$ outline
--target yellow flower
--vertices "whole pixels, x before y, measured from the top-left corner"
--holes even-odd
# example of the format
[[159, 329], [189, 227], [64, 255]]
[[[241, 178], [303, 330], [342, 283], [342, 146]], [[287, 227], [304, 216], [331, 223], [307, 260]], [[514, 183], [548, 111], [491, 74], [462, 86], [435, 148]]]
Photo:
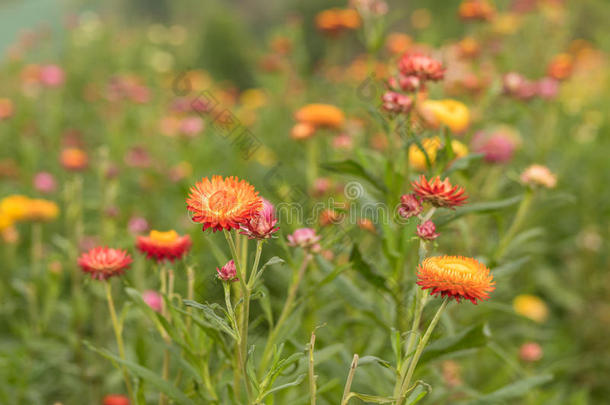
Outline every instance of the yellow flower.
[[6, 197], [0, 201], [0, 210], [10, 221], [15, 222], [21, 221], [27, 219], [27, 211], [26, 206], [29, 201], [28, 197], [21, 195], [12, 195], [7, 197]]
[[42, 199], [31, 199], [22, 195], [11, 195], [0, 201], [0, 217], [6, 218], [2, 221], [9, 223], [24, 221], [49, 221], [55, 219], [59, 213], [59, 208], [54, 202]]
[[423, 117], [427, 121], [434, 127], [444, 124], [454, 133], [460, 133], [466, 130], [470, 123], [470, 113], [468, 107], [464, 104], [458, 101], [450, 99], [446, 99], [444, 100], [427, 100], [422, 103], [421, 110]]
[[243, 91], [240, 96], [240, 100], [245, 109], [250, 109], [255, 110], [259, 108], [264, 106], [267, 102], [267, 97], [265, 93], [262, 89], [254, 88]]
[[2, 212], [0, 212], [0, 232], [1, 232], [10, 227], [13, 225], [13, 220], [7, 215], [6, 215]]
[[526, 294], [520, 294], [513, 301], [513, 307], [515, 312], [536, 322], [541, 323], [547, 319], [549, 311], [547, 306], [543, 300], [537, 296]]
[[59, 209], [57, 205], [53, 202], [48, 200], [42, 199], [30, 199], [26, 207], [27, 212], [27, 216], [26, 220], [33, 221], [42, 221], [46, 222], [51, 220], [56, 219], [59, 214]]
[[[416, 170], [423, 171], [427, 169], [425, 155], [416, 144], [412, 144], [409, 148], [408, 155], [411, 166]], [[424, 139], [421, 143], [423, 148], [426, 152], [430, 161], [430, 165], [434, 164], [436, 159], [437, 153], [443, 146], [439, 137], [438, 137]], [[455, 158], [460, 158], [468, 154], [468, 149], [466, 145], [456, 140], [452, 140], [451, 142], [453, 153], [455, 154]]]

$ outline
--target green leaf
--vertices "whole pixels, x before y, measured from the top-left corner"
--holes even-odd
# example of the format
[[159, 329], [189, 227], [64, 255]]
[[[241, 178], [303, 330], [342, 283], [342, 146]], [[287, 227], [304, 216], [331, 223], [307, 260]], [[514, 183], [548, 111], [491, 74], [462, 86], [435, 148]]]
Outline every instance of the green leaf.
[[388, 291], [389, 289], [386, 285], [384, 277], [376, 273], [373, 269], [371, 265], [364, 260], [359, 250], [358, 244], [354, 243], [349, 259], [353, 266], [365, 279], [378, 288]]
[[161, 377], [149, 369], [128, 360], [124, 360], [107, 350], [101, 348], [97, 348], [87, 341], [84, 341], [85, 346], [110, 360], [118, 363], [126, 367], [131, 373], [148, 382], [160, 391], [180, 404], [194, 405], [194, 402], [189, 399], [186, 395], [172, 384]]
[[416, 384], [412, 389], [412, 391], [407, 399], [406, 404], [409, 405], [413, 405], [417, 403], [422, 399], [429, 393], [433, 390], [430, 385], [420, 380], [415, 383]]
[[338, 173], [351, 175], [365, 180], [373, 186], [384, 193], [387, 192], [387, 189], [380, 180], [376, 178], [362, 167], [360, 164], [353, 160], [349, 159], [348, 160], [336, 162], [328, 162], [321, 165], [321, 167], [327, 170]]
[[454, 210], [444, 210], [435, 216], [434, 222], [438, 226], [444, 225], [466, 214], [487, 214], [516, 205], [522, 200], [523, 196], [522, 195], [518, 195], [505, 199], [496, 201], [477, 203], [467, 204], [466, 206], [457, 208]]
[[470, 327], [455, 335], [439, 339], [429, 344], [423, 352], [419, 364], [423, 364], [439, 357], [457, 353], [462, 351], [474, 349], [482, 347], [488, 343], [490, 335], [486, 324], [481, 324]]
[[353, 398], [357, 398], [365, 402], [370, 403], [385, 404], [390, 403], [394, 403], [396, 400], [396, 398], [376, 396], [372, 395], [352, 392], [350, 392], [347, 398], [349, 399]]
[[360, 358], [358, 362], [358, 366], [363, 366], [369, 364], [375, 363], [381, 365], [381, 366], [397, 372], [397, 371], [391, 364], [391, 363], [385, 360], [375, 356], [369, 355], [368, 356], [364, 356]]
[[237, 340], [237, 336], [235, 332], [231, 326], [227, 323], [225, 319], [216, 314], [213, 307], [209, 305], [199, 303], [195, 301], [187, 300], [182, 301], [186, 306], [190, 306], [199, 309], [203, 311], [205, 318], [210, 324], [210, 326], [214, 327], [215, 329], [220, 330], [230, 335], [233, 339]]
[[306, 376], [306, 374], [300, 374], [294, 381], [287, 383], [274, 387], [268, 391], [267, 390], [261, 398], [261, 399], [270, 394], [290, 387], [299, 385], [303, 381]]
[[479, 397], [474, 400], [466, 402], [470, 405], [482, 405], [493, 404], [522, 396], [536, 387], [544, 384], [552, 380], [554, 376], [548, 374], [537, 376], [529, 377], [507, 385], [491, 393]]

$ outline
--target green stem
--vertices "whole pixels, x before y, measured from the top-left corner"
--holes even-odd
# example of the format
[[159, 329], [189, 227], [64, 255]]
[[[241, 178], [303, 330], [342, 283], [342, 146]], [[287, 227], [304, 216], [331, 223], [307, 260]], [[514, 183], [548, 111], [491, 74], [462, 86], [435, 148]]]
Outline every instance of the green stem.
[[[120, 358], [124, 361], [126, 360], [123, 340], [122, 337], [122, 328], [118, 321], [113, 301], [110, 281], [107, 280], [103, 283], [105, 284], [106, 296], [110, 313]], [[135, 400], [131, 384], [127, 370], [125, 366], [121, 365], [122, 372], [128, 393], [128, 395], [131, 400]]]
[[[161, 290], [162, 300], [161, 315], [167, 319], [167, 308], [166, 304], [165, 299], [168, 293], [167, 276], [167, 271], [164, 265], [160, 265], [160, 276]], [[168, 381], [169, 377], [169, 349], [166, 347], [163, 354], [162, 371], [162, 376], [163, 380]], [[166, 396], [162, 393], [160, 393], [159, 400], [159, 404], [163, 405], [167, 404], [167, 400]], [[169, 343], [169, 337], [165, 331], [161, 334], [167, 346]]]
[[358, 364], [359, 356], [355, 353], [351, 364], [344, 390], [342, 398], [341, 405], [346, 405], [349, 400], [349, 395], [351, 391], [351, 387], [355, 373]]
[[310, 405], [316, 405], [316, 381], [314, 371], [314, 351], [315, 341], [316, 335], [315, 337], [315, 332], [316, 331], [312, 332], [309, 346], [309, 365], [308, 369], [309, 381]]
[[519, 230], [522, 224], [525, 219], [533, 198], [533, 191], [528, 188], [522, 200], [521, 201], [516, 214], [510, 227], [499, 243], [496, 252], [493, 257], [495, 261], [500, 260], [503, 256], [514, 237]]
[[271, 356], [271, 352], [275, 344], [282, 326], [292, 311], [297, 292], [305, 273], [306, 269], [313, 257], [312, 253], [307, 253], [289, 289], [288, 295], [283, 307], [282, 311], [267, 340], [259, 368], [259, 372], [263, 373], [267, 366]]
[[404, 401], [411, 380], [420, 357], [429, 339], [439, 320], [441, 315], [448, 303], [450, 297], [446, 297], [442, 303], [428, 327], [424, 335], [418, 344], [414, 355], [410, 363], [410, 365], [402, 385], [396, 405], [402, 405]]

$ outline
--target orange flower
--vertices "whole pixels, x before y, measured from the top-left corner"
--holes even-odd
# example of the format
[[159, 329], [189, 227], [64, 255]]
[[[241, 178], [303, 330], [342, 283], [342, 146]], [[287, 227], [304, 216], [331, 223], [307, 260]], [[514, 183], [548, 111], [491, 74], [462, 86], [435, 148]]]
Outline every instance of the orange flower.
[[422, 200], [431, 204], [436, 207], [440, 207], [453, 208], [464, 204], [467, 199], [464, 189], [458, 186], [452, 186], [448, 177], [441, 181], [439, 176], [435, 177], [432, 181], [428, 181], [423, 174], [421, 175], [418, 181], [411, 183], [414, 193], [419, 196]]
[[44, 221], [42, 222], [50, 221], [56, 218], [59, 214], [59, 209], [56, 203], [52, 201], [47, 200], [43, 199], [31, 199], [27, 202], [26, 209], [26, 219], [30, 221]]
[[0, 98], [0, 120], [2, 120], [10, 118], [14, 113], [14, 108], [13, 103], [10, 99], [6, 98]]
[[252, 185], [245, 181], [232, 176], [224, 179], [220, 176], [213, 176], [211, 182], [207, 177], [198, 182], [191, 189], [187, 201], [187, 210], [193, 214], [193, 221], [203, 224], [203, 230], [211, 228], [215, 231], [222, 230], [239, 229], [240, 225], [248, 222], [262, 207], [262, 200]]
[[548, 76], [558, 80], [562, 80], [568, 78], [572, 72], [573, 68], [573, 57], [568, 54], [563, 53], [555, 56], [549, 64], [547, 71]]
[[60, 161], [63, 167], [68, 170], [74, 171], [78, 171], [82, 170], [86, 168], [88, 164], [88, 157], [85, 151], [78, 148], [66, 148], [61, 152]]
[[81, 255], [78, 260], [78, 264], [84, 273], [89, 273], [93, 279], [104, 280], [114, 276], [123, 274], [125, 269], [128, 268], [132, 261], [131, 257], [127, 252], [123, 250], [104, 247], [96, 247]]
[[331, 105], [317, 103], [319, 104], [309, 104], [299, 109], [295, 114], [296, 120], [302, 123], [310, 124], [315, 127], [325, 127], [338, 128], [342, 127], [345, 120], [344, 114], [338, 107]]
[[163, 232], [151, 230], [148, 236], [138, 236], [136, 246], [141, 252], [146, 254], [148, 258], [153, 258], [159, 262], [166, 260], [174, 261], [176, 259], [180, 259], [188, 252], [192, 243], [189, 235], [179, 236], [177, 232], [173, 230]]
[[324, 10], [317, 14], [315, 20], [317, 28], [326, 33], [333, 35], [338, 34], [347, 29], [357, 29], [361, 24], [361, 18], [357, 11], [352, 9], [342, 9], [334, 8], [332, 9]]
[[477, 300], [484, 300], [489, 298], [489, 293], [495, 289], [493, 286], [495, 283], [489, 269], [483, 264], [472, 258], [468, 258], [460, 256], [443, 256], [441, 257], [431, 257], [424, 260], [418, 267], [417, 280], [417, 284], [423, 289], [431, 289], [431, 294], [435, 295], [439, 294], [443, 297], [447, 296], [453, 298], [459, 302], [462, 298], [470, 300], [473, 304], [477, 304]]
[[458, 13], [461, 18], [465, 20], [479, 20], [484, 21], [491, 20], [495, 13], [495, 9], [493, 7], [488, 1], [484, 0], [465, 0], [460, 4]]
[[405, 53], [409, 48], [413, 42], [411, 37], [403, 33], [392, 33], [387, 36], [386, 45], [387, 49], [393, 54], [397, 55]]
[[293, 126], [291, 133], [291, 137], [296, 140], [301, 140], [308, 139], [315, 134], [315, 126], [308, 123], [300, 122]]

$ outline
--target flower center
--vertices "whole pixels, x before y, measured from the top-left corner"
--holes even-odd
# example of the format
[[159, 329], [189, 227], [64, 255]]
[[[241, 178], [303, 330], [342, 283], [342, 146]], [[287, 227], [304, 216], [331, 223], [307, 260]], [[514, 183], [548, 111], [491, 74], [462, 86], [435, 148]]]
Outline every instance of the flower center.
[[171, 243], [177, 240], [179, 236], [177, 232], [173, 230], [168, 231], [164, 232], [153, 230], [151, 230], [149, 237], [154, 241], [160, 243], [166, 244]]
[[238, 200], [236, 195], [226, 190], [218, 190], [208, 198], [208, 205], [210, 209], [218, 213], [224, 213], [229, 210], [233, 209], [237, 204]]

